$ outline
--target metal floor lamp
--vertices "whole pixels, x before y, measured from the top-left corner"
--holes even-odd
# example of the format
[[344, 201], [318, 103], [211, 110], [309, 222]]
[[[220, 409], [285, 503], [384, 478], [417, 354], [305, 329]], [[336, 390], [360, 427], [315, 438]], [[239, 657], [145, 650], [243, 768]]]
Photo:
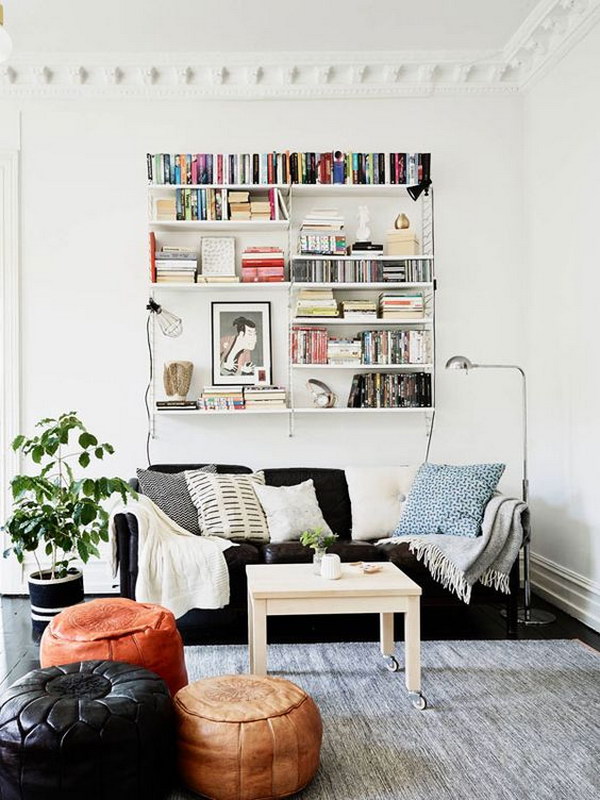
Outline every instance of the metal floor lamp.
[[[522, 498], [525, 503], [529, 502], [528, 460], [527, 397], [527, 382], [524, 370], [519, 365], [489, 364], [479, 364], [473, 363], [466, 357], [457, 355], [449, 359], [445, 365], [446, 369], [454, 369], [468, 371], [472, 369], [503, 369], [516, 370], [521, 375], [522, 383]], [[532, 533], [523, 544], [524, 592], [524, 604], [519, 609], [518, 621], [526, 625], [542, 625], [551, 623], [557, 618], [550, 612], [540, 609], [531, 608], [530, 542]]]

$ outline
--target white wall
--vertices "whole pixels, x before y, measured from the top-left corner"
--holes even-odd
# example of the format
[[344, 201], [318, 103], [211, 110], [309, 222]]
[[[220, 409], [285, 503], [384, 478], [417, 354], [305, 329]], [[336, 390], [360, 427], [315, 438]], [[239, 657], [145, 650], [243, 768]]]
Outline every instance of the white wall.
[[[481, 361], [518, 362], [524, 358], [522, 251], [524, 235], [521, 190], [522, 98], [473, 96], [393, 100], [232, 102], [126, 101], [31, 101], [22, 108], [22, 202], [23, 426], [28, 431], [40, 416], [76, 409], [94, 432], [117, 446], [110, 470], [128, 477], [144, 461], [145, 417], [142, 398], [147, 376], [144, 305], [147, 297], [146, 151], [257, 151], [287, 147], [318, 150], [329, 148], [432, 151], [435, 192], [438, 293], [438, 365], [457, 352]], [[223, 461], [259, 466], [300, 465], [392, 464], [422, 461], [426, 439], [424, 421], [393, 417], [347, 419], [342, 414], [328, 419], [308, 415], [298, 421], [295, 438], [289, 439], [284, 419], [161, 419], [152, 451], [154, 461]], [[431, 459], [457, 462], [501, 460], [509, 465], [502, 487], [508, 492], [519, 492], [519, 385], [511, 375], [476, 373], [466, 376], [438, 371], [438, 410]], [[174, 293], [164, 303], [183, 315], [204, 315], [204, 337], [211, 335], [206, 305]], [[174, 341], [170, 354], [196, 360], [193, 340]], [[283, 307], [274, 313], [283, 319]]]
[[532, 491], [535, 532], [535, 580], [545, 593], [578, 617], [600, 630], [600, 492], [598, 488], [598, 454], [600, 447], [598, 345], [599, 326], [598, 301], [600, 294], [598, 228], [598, 207], [600, 120], [600, 25], [596, 28], [528, 94], [525, 104], [527, 199], [530, 254], [528, 311], [531, 394]]

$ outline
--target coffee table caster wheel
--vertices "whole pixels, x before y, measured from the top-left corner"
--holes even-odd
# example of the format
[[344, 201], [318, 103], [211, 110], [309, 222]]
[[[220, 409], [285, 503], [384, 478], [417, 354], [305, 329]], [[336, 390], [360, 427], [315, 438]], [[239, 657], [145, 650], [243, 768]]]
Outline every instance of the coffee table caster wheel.
[[409, 695], [413, 707], [420, 711], [424, 711], [427, 707], [427, 703], [426, 699], [421, 692], [410, 692]]
[[387, 657], [387, 661], [386, 665], [387, 669], [391, 672], [395, 672], [399, 671], [400, 667], [399, 663], [396, 658], [396, 657], [392, 655]]

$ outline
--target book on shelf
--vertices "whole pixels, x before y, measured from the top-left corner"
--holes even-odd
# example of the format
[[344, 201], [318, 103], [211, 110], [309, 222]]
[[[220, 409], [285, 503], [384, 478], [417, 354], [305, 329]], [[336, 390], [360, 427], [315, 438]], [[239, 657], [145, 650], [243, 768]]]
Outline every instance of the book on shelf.
[[359, 336], [361, 347], [362, 364], [381, 366], [391, 365], [428, 364], [432, 361], [431, 332], [418, 330], [403, 330], [365, 330], [360, 332]]
[[247, 247], [242, 253], [241, 261], [242, 273], [242, 282], [281, 282], [285, 280], [285, 253], [280, 247], [262, 246]]
[[373, 373], [354, 374], [348, 399], [348, 408], [426, 408], [432, 406], [432, 393], [431, 376], [430, 372], [396, 373], [373, 372]]
[[357, 322], [369, 321], [377, 318], [378, 304], [376, 300], [364, 299], [358, 299], [354, 300], [342, 300], [341, 305], [343, 318]]
[[306, 327], [296, 325], [292, 327], [291, 344], [291, 359], [293, 364], [327, 364], [328, 352], [328, 333], [327, 328], [314, 326]]
[[331, 289], [303, 289], [298, 292], [296, 311], [296, 317], [338, 317], [339, 313], [338, 304]]
[[179, 410], [184, 411], [195, 410], [199, 407], [196, 401], [184, 401], [180, 400], [176, 401], [170, 400], [165, 400], [161, 401], [156, 401], [156, 410]]
[[269, 385], [267, 386], [247, 386], [243, 389], [245, 405], [246, 409], [260, 409], [269, 410], [287, 408], [287, 393], [285, 388], [276, 386]]
[[179, 283], [195, 283], [197, 274], [198, 262], [197, 256], [193, 251], [180, 248], [176, 250], [163, 250], [155, 251], [154, 257], [155, 273], [155, 282], [160, 283], [168, 282]]
[[207, 411], [214, 410], [238, 411], [244, 409], [244, 402], [243, 387], [239, 386], [205, 386], [198, 401], [199, 408]]
[[240, 277], [232, 275], [200, 275], [200, 273], [197, 277], [197, 283], [216, 284], [221, 284], [240, 283]]
[[424, 316], [424, 299], [422, 294], [418, 293], [411, 294], [407, 293], [390, 292], [380, 293], [379, 299], [380, 317], [385, 320], [399, 320], [422, 319]]
[[335, 150], [321, 152], [274, 151], [266, 153], [239, 153], [147, 154], [147, 174], [149, 183], [159, 185], [248, 184], [259, 185], [296, 183], [301, 184], [353, 184], [368, 185], [397, 184], [414, 185], [431, 177], [431, 156], [427, 153], [351, 152]]
[[327, 348], [327, 364], [334, 366], [361, 365], [361, 343], [359, 339], [353, 338], [341, 338], [333, 337], [328, 339]]

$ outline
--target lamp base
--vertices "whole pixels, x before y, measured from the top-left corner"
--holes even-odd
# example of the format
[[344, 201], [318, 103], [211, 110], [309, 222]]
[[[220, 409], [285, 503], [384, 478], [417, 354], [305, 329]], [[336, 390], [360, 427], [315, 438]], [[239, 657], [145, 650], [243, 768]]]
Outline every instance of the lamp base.
[[[545, 625], [550, 624], [556, 621], [556, 616], [551, 612], [541, 609], [531, 608], [527, 611], [523, 606], [519, 606], [518, 611], [518, 623], [533, 626]], [[507, 611], [503, 608], [500, 612], [503, 617], [507, 617]]]

